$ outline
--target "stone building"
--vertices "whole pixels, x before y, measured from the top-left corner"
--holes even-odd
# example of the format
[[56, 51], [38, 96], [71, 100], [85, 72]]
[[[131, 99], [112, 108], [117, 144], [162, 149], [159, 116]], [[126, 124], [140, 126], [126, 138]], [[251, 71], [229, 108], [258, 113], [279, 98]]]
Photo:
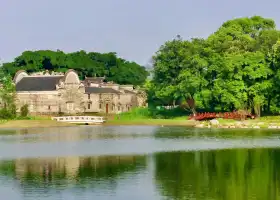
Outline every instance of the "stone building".
[[68, 70], [65, 74], [61, 73], [47, 72], [49, 71], [30, 74], [22, 70], [17, 72], [14, 78], [16, 89], [16, 104], [18, 109], [24, 105], [27, 104], [31, 113], [38, 114], [49, 114], [66, 113], [70, 114], [81, 113], [118, 113], [128, 111], [132, 108], [137, 107], [142, 107], [146, 106], [146, 96], [144, 92], [136, 89], [131, 85], [121, 85], [104, 81], [105, 77], [87, 77], [82, 82], [79, 78], [77, 73], [73, 70]]

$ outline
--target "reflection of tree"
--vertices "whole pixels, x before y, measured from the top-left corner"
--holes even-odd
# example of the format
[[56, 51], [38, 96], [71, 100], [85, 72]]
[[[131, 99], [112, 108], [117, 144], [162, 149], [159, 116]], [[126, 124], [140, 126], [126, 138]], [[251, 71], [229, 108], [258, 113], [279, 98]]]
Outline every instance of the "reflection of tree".
[[202, 152], [176, 153], [161, 153], [156, 155], [156, 179], [159, 187], [164, 196], [168, 196], [174, 199], [204, 199], [227, 200], [243, 200], [254, 199], [258, 200], [269, 199], [280, 199], [280, 154], [280, 150], [272, 150], [264, 149], [262, 150], [229, 150]]
[[49, 185], [58, 186], [62, 184], [70, 184], [74, 182], [76, 184], [93, 184], [100, 180], [106, 181], [107, 180], [112, 180], [120, 176], [126, 172], [136, 171], [138, 167], [145, 167], [145, 157], [141, 156], [136, 157], [134, 156], [103, 156], [101, 157], [77, 157], [30, 159], [21, 159], [13, 161], [2, 161], [0, 164], [0, 174], [12, 177], [15, 177], [20, 180], [23, 185], [28, 184], [28, 186], [45, 186]]

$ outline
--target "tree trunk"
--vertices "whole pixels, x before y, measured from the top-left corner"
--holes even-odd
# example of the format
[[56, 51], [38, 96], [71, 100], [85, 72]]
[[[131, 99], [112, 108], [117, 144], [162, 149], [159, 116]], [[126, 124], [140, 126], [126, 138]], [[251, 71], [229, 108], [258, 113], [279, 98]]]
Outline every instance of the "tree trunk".
[[271, 100], [271, 96], [268, 97], [267, 109], [267, 113], [270, 113]]
[[187, 98], [185, 97], [187, 103], [194, 116], [195, 116], [197, 112], [196, 113], [195, 106], [195, 100], [191, 97], [192, 98]]

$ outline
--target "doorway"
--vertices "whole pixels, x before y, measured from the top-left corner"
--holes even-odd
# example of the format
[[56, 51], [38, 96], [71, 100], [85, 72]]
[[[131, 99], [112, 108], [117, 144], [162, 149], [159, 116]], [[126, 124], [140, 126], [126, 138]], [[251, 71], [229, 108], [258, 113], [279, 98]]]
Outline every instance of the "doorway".
[[109, 105], [107, 103], [106, 105], [106, 114], [108, 114], [109, 109]]

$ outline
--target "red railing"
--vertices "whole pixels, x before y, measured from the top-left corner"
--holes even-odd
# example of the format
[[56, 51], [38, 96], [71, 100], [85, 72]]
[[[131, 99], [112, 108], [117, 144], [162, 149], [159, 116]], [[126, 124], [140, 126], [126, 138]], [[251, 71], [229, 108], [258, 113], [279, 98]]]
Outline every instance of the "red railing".
[[198, 113], [195, 115], [191, 115], [189, 118], [190, 121], [192, 119], [201, 121], [202, 120], [209, 120], [217, 118], [232, 119], [241, 120], [239, 119], [249, 118], [254, 119], [255, 117], [254, 115], [250, 114], [242, 114], [238, 112], [232, 112], [218, 113], [214, 113], [207, 112], [203, 113]]

